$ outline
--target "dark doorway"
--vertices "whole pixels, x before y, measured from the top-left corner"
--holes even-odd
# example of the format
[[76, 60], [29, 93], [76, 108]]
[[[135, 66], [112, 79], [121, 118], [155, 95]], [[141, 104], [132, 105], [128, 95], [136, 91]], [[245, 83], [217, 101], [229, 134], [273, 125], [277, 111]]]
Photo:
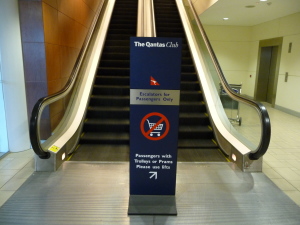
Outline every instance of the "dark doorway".
[[273, 107], [275, 104], [276, 95], [278, 76], [278, 72], [280, 56], [282, 40], [282, 38], [278, 38], [274, 39], [266, 40], [260, 42], [259, 54], [258, 63], [258, 67], [256, 83], [255, 92], [255, 100], [270, 103]]

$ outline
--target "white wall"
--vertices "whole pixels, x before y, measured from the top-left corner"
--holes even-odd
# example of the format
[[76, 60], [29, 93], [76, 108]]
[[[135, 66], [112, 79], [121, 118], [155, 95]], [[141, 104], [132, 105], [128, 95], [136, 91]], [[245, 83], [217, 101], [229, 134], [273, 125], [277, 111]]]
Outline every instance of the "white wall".
[[[256, 39], [261, 38], [260, 32], [268, 27], [274, 28], [267, 33], [270, 35], [264, 35], [263, 38], [273, 35], [273, 37], [283, 37], [283, 43], [282, 47], [281, 60], [279, 70], [279, 76], [278, 80], [277, 93], [275, 105], [291, 110], [295, 112], [300, 113], [300, 98], [299, 100], [300, 92], [300, 28], [299, 24], [300, 18], [300, 13], [298, 13], [285, 17], [266, 23], [262, 24], [259, 26], [255, 27], [254, 34]], [[289, 43], [292, 43], [292, 52], [288, 54]], [[284, 81], [286, 71], [289, 75], [287, 83]]]
[[[7, 134], [9, 151], [14, 152], [25, 150], [30, 148], [26, 103], [25, 90], [23, 65], [20, 30], [18, 7], [18, 0], [0, 0], [0, 44], [2, 64], [2, 79], [4, 103], [5, 109], [7, 130]], [[1, 138], [5, 138], [2, 135], [1, 133]]]
[[[300, 93], [300, 28], [299, 24], [300, 18], [300, 13], [296, 13], [285, 17], [264, 23], [251, 27], [225, 26], [205, 26], [206, 31], [209, 38], [215, 51], [222, 68], [230, 83], [243, 81], [243, 93], [252, 97], [254, 96], [254, 92], [257, 66], [257, 60], [260, 40], [283, 37], [283, 42], [281, 58], [279, 69], [279, 75], [276, 100], [275, 105], [300, 114], [300, 101], [299, 99]], [[291, 41], [293, 45], [292, 52], [288, 54], [288, 46]], [[284, 82], [284, 78], [287, 71], [289, 75], [288, 82]]]
[[[283, 50], [282, 54], [280, 67], [279, 71], [279, 75], [277, 91], [276, 106], [280, 106], [300, 113], [300, 32], [296, 35], [292, 35], [284, 38], [283, 43]], [[292, 52], [288, 54], [288, 46], [291, 41], [293, 46], [292, 48]], [[289, 74], [288, 81], [284, 82], [286, 71]]]
[[248, 85], [247, 78], [249, 74], [249, 66], [251, 46], [249, 43], [251, 43], [251, 27], [231, 26], [204, 26], [207, 33], [222, 69], [229, 83], [234, 84], [238, 84], [243, 83], [243, 93], [249, 95], [250, 91], [244, 92], [249, 89]]

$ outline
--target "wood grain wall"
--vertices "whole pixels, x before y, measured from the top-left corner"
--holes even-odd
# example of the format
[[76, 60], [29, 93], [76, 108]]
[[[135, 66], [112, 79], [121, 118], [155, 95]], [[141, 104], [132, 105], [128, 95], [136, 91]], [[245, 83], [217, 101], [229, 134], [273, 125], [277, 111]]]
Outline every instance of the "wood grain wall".
[[[66, 83], [70, 75], [83, 42], [99, 4], [103, 0], [19, 0], [19, 6], [20, 20], [25, 78], [28, 115], [30, 117], [34, 105], [39, 98], [52, 94], [62, 89]], [[56, 126], [62, 117], [66, 106], [66, 100], [61, 100], [54, 104], [51, 104], [50, 108], [46, 109], [42, 117], [42, 133], [45, 139]]]

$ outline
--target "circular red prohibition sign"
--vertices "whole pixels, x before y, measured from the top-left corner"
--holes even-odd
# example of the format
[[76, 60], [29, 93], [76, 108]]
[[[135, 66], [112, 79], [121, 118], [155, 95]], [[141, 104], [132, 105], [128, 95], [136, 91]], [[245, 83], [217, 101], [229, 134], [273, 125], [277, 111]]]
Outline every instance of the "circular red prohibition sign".
[[[140, 128], [142, 133], [147, 139], [155, 141], [163, 139], [168, 133], [169, 131], [170, 125], [168, 120], [163, 114], [156, 112], [152, 112], [143, 117], [143, 118], [140, 124]], [[156, 133], [155, 130], [160, 130], [160, 125], [161, 127], [163, 122], [165, 122], [165, 130], [163, 134], [159, 134], [157, 137], [151, 136], [153, 133]], [[155, 123], [149, 124], [150, 123], [148, 119], [152, 116], [156, 116], [160, 117], [159, 121]], [[150, 129], [146, 131], [145, 132], [144, 125], [147, 119], [148, 121], [149, 127]], [[157, 133], [159, 133], [158, 131]]]

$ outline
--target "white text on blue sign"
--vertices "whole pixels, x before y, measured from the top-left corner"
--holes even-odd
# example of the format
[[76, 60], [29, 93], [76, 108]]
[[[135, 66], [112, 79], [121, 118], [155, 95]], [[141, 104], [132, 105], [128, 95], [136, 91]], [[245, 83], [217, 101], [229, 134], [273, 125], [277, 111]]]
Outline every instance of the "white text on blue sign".
[[135, 164], [135, 168], [138, 169], [154, 169], [158, 170], [163, 169], [161, 170], [170, 169], [173, 164], [174, 163], [172, 159], [173, 158], [171, 154], [152, 155], [149, 155], [135, 154], [134, 162]]
[[178, 48], [179, 46], [178, 42], [151, 42], [147, 41], [147, 42], [134, 41], [134, 47], [140, 47], [157, 48]]

